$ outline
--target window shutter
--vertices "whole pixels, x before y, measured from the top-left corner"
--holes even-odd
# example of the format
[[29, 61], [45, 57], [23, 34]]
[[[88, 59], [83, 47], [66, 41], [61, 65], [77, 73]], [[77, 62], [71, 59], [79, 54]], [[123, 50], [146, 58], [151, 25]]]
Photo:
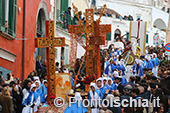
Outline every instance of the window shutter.
[[111, 41], [111, 33], [108, 33], [108, 41]]
[[60, 11], [66, 11], [68, 7], [68, 0], [61, 0], [61, 6]]
[[6, 5], [6, 0], [0, 0], [0, 29], [1, 31], [5, 31], [5, 19]]
[[[130, 34], [126, 35], [126, 38], [129, 39], [129, 35]], [[130, 32], [125, 32], [128, 33]]]
[[148, 34], [146, 34], [146, 43], [148, 43]]
[[9, 28], [8, 29], [8, 33], [14, 37], [16, 37], [16, 16], [17, 4], [17, 0], [9, 0], [9, 17], [8, 22]]

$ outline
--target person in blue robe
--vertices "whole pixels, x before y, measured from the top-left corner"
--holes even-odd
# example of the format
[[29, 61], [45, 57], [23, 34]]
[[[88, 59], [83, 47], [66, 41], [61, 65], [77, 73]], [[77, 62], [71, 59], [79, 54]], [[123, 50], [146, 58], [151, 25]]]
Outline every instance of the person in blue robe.
[[109, 76], [113, 74], [113, 70], [117, 68], [114, 64], [113, 66], [113, 60], [110, 60], [110, 65], [109, 63], [105, 70], [105, 74], [107, 74]]
[[74, 80], [72, 76], [70, 76], [71, 78], [71, 88], [73, 86], [74, 82]]
[[[82, 101], [82, 98], [81, 96], [80, 93], [77, 92], [75, 93], [75, 99], [73, 103], [72, 102], [70, 106], [67, 106], [67, 108], [65, 109], [64, 113], [86, 113], [87, 112], [87, 109], [83, 105], [81, 101]], [[79, 100], [81, 100], [79, 101]], [[80, 103], [79, 103], [80, 102]]]
[[109, 91], [109, 94], [112, 94], [112, 91], [117, 89], [117, 88], [113, 82], [111, 78], [108, 78], [108, 82], [107, 86], [106, 86]]
[[107, 77], [103, 77], [103, 87], [107, 87]]
[[126, 75], [125, 74], [126, 68], [125, 67], [124, 60], [122, 58], [119, 62], [121, 73], [122, 71], [122, 76]]
[[36, 81], [35, 83], [36, 87], [36, 92], [40, 95], [40, 99], [41, 103], [45, 103], [45, 98], [43, 93], [41, 89], [40, 88], [41, 84], [40, 81]]
[[142, 60], [139, 60], [139, 76], [142, 77], [144, 75], [143, 70], [144, 69], [143, 62]]
[[159, 59], [157, 58], [157, 54], [155, 53], [153, 53], [153, 56], [155, 60], [156, 66], [160, 65], [159, 64]]
[[45, 96], [46, 94], [47, 96], [47, 89], [45, 85], [46, 83], [47, 85], [47, 80], [43, 80], [42, 85], [41, 83], [40, 88]]
[[[97, 92], [95, 88], [96, 84], [94, 83], [90, 83], [90, 89], [91, 89], [88, 93], [88, 98], [90, 101], [91, 102], [91, 100], [93, 100], [97, 102], [97, 103], [92, 102], [93, 103], [90, 103], [91, 105], [91, 113], [98, 113], [99, 109], [99, 105], [98, 100], [99, 100], [101, 96], [100, 97], [101, 93], [98, 89]], [[101, 100], [101, 102], [102, 102], [102, 101]]]
[[127, 83], [127, 81], [125, 77], [121, 76], [122, 80], [121, 78], [121, 83], [124, 87]]
[[114, 56], [114, 52], [111, 52], [109, 56], [111, 57]]
[[28, 97], [24, 100], [22, 104], [23, 104], [24, 108], [23, 107], [22, 113], [34, 113], [32, 112], [33, 110], [32, 109], [34, 108], [34, 112], [37, 112], [38, 110], [38, 106], [39, 106], [41, 102], [40, 101], [40, 95], [35, 91], [36, 89], [36, 85], [34, 84], [32, 84], [30, 90]]
[[97, 84], [96, 91], [102, 92], [101, 93], [100, 97], [101, 96], [100, 98], [103, 99], [103, 97], [107, 88], [105, 87], [103, 87], [102, 80], [102, 78], [98, 78], [96, 81], [96, 86]]
[[155, 60], [155, 70], [154, 75], [157, 76], [158, 72], [159, 60], [157, 57], [157, 54], [155, 53], [153, 53], [153, 56]]
[[153, 66], [152, 73], [156, 76], [157, 75], [156, 68], [156, 61], [153, 56], [152, 53], [150, 56], [151, 60], [150, 61], [152, 62]]
[[149, 56], [147, 56], [149, 55], [145, 56], [144, 67], [145, 68], [149, 69], [153, 69], [153, 64], [150, 60]]
[[106, 58], [105, 57], [104, 67], [104, 71], [106, 68], [109, 64]]
[[47, 87], [48, 83], [47, 85], [47, 80], [43, 80], [42, 84], [44, 88], [43, 93], [44, 93], [45, 101], [47, 100]]
[[150, 58], [151, 56], [151, 61], [153, 65], [154, 68], [156, 65], [156, 61], [151, 54]]
[[120, 69], [122, 72], [122, 76], [126, 75], [125, 74], [126, 69], [124, 65], [122, 65], [121, 64]]
[[117, 52], [117, 55], [122, 55], [122, 53], [119, 49]]
[[135, 59], [135, 63], [132, 68], [134, 76], [140, 75], [139, 74], [139, 60], [137, 59]]
[[120, 70], [118, 70], [118, 77], [119, 75], [122, 79], [121, 78], [121, 83], [123, 86], [127, 84], [127, 82], [126, 78], [122, 76], [122, 71]]

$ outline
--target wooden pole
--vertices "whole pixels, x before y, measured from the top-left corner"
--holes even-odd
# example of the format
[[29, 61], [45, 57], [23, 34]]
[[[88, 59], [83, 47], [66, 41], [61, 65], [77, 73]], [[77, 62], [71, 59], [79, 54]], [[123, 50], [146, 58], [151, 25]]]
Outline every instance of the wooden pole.
[[98, 45], [96, 45], [97, 53], [97, 77], [99, 77], [95, 79], [97, 79], [101, 77], [101, 66], [100, 62], [101, 64], [100, 59], [100, 46]]
[[76, 77], [73, 85], [73, 88], [76, 83], [76, 81], [80, 72], [82, 66], [86, 55], [86, 52], [84, 55], [81, 63]]

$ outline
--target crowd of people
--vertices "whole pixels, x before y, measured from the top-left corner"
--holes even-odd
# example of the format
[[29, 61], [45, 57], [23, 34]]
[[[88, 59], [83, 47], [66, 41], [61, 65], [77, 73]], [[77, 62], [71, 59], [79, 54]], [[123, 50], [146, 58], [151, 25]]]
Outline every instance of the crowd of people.
[[[124, 52], [122, 48], [116, 48], [112, 43], [107, 50], [101, 50], [102, 59], [104, 59], [101, 64], [102, 70], [102, 76], [95, 81], [90, 83], [90, 90], [88, 93], [88, 99], [111, 99], [120, 99], [120, 101], [124, 99], [128, 99], [131, 97], [135, 99], [149, 99], [149, 104], [153, 104], [153, 97], [160, 97], [159, 107], [123, 107], [124, 106], [116, 107], [96, 107], [92, 106], [90, 109], [91, 113], [116, 113], [114, 112], [121, 113], [170, 113], [170, 64], [167, 59], [168, 57], [164, 49], [159, 47], [146, 47], [146, 51], [145, 55], [141, 55], [139, 59], [135, 59], [135, 62], [133, 66], [127, 66], [122, 56], [123, 52]], [[10, 73], [6, 75], [7, 77], [5, 81], [3, 77], [1, 72], [0, 75], [0, 90], [1, 94], [0, 99], [0, 112], [5, 113], [37, 113], [40, 106], [47, 106], [47, 78], [46, 71], [47, 73], [46, 62], [41, 62], [41, 56], [37, 56], [36, 69], [30, 73], [26, 79], [22, 82], [22, 86], [20, 80]], [[74, 90], [77, 97], [81, 98], [79, 91], [85, 90], [85, 84], [83, 81], [86, 76], [86, 68], [85, 61], [82, 56], [82, 58], [76, 60], [74, 68], [70, 70], [62, 61], [60, 65], [60, 63], [56, 62], [56, 73], [70, 73], [71, 81], [71, 85]], [[74, 109], [67, 107], [64, 113], [69, 113]], [[86, 113], [89, 109], [82, 107], [81, 112]], [[83, 64], [79, 73], [78, 71], [82, 62]], [[74, 108], [75, 111], [78, 108]], [[75, 80], [75, 85], [73, 85]]]
[[[98, 78], [95, 83], [93, 81], [90, 85], [90, 92], [88, 92], [88, 100], [95, 99], [103, 99], [101, 100], [108, 99], [120, 99], [121, 102], [124, 98], [128, 100], [132, 97], [134, 99], [140, 100], [147, 99], [149, 103], [148, 105], [153, 105], [153, 99], [159, 97], [160, 101], [158, 102], [159, 106], [139, 107], [132, 107], [128, 106], [124, 107], [123, 106], [117, 107], [111, 106], [113, 107], [106, 107], [92, 106], [90, 109], [91, 113], [147, 113], [170, 113], [170, 68], [170, 64], [167, 59], [168, 57], [165, 51], [164, 47], [151, 47], [147, 46], [145, 54], [140, 56], [140, 59], [135, 59], [135, 62], [133, 66], [127, 66], [124, 61], [121, 57], [124, 51], [120, 48], [116, 48], [113, 44], [106, 50], [102, 50], [101, 52], [104, 57], [104, 69], [102, 77]], [[83, 91], [85, 87], [83, 83], [84, 76], [83, 73], [78, 76], [77, 84], [79, 84], [77, 88], [81, 88]], [[65, 113], [69, 113], [73, 108], [68, 107]], [[81, 63], [82, 59], [79, 59], [77, 61]], [[81, 112], [88, 112], [82, 108], [84, 111]], [[80, 67], [77, 64], [76, 67]], [[78, 94], [80, 98], [82, 97]], [[76, 109], [74, 106], [74, 110]]]

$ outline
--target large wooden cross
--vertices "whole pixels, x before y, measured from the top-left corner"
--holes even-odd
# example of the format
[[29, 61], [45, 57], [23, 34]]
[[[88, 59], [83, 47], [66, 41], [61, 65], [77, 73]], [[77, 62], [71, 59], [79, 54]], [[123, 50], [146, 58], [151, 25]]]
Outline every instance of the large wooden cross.
[[[94, 9], [86, 9], [85, 16], [86, 24], [84, 25], [82, 25], [82, 21], [78, 18], [80, 17], [78, 16], [77, 17], [79, 21], [79, 25], [70, 25], [69, 28], [69, 33], [77, 34], [84, 33], [85, 33], [86, 37], [86, 72], [87, 76], [90, 75], [96, 75], [96, 79], [100, 77], [101, 77], [101, 73], [100, 58], [100, 45], [104, 45], [105, 44], [106, 34], [110, 33], [111, 31], [111, 25], [109, 24], [104, 25], [100, 25], [100, 19], [101, 17], [104, 13], [106, 9], [106, 5], [104, 5], [101, 11], [99, 19], [96, 21], [94, 21]], [[73, 13], [74, 11], [75, 15], [79, 15], [78, 14], [78, 8], [75, 7], [73, 3]]]
[[60, 47], [65, 46], [65, 38], [63, 37], [57, 37], [56, 39], [54, 32], [55, 34], [54, 27], [54, 21], [48, 20], [50, 21], [46, 21], [46, 38], [36, 38], [35, 42], [35, 46], [38, 48], [46, 48], [47, 68], [47, 73], [48, 89], [48, 96], [47, 100], [48, 104], [53, 104], [51, 103], [50, 102], [50, 97], [52, 93], [55, 94], [56, 94], [55, 87], [55, 70], [56, 72], [55, 67], [55, 47]]

